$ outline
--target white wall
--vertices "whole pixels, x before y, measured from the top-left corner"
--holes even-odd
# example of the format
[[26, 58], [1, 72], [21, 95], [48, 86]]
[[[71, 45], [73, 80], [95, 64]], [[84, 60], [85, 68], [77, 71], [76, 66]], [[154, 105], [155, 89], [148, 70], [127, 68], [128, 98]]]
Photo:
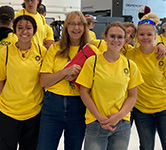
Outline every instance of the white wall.
[[[80, 5], [81, 0], [42, 0], [42, 3], [46, 6], [47, 10], [47, 16], [45, 17], [55, 18], [57, 20], [62, 19], [60, 20], [64, 20], [67, 13], [74, 10], [80, 10], [80, 7], [81, 3]], [[22, 9], [21, 3], [23, 3], [23, 0], [0, 0], [0, 6], [4, 5], [8, 5], [12, 6], [15, 10], [16, 11], [20, 10], [21, 9]]]

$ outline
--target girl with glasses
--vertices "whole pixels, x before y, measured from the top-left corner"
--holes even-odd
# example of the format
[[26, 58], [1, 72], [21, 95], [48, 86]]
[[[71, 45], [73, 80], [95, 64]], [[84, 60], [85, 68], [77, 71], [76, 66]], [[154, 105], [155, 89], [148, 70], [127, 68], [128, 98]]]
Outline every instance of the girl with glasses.
[[88, 58], [83, 67], [76, 81], [78, 83], [82, 86], [80, 88], [80, 93], [82, 100], [87, 107], [85, 116], [87, 125], [86, 128], [84, 150], [127, 150], [130, 134], [130, 111], [134, 105], [136, 101], [137, 89], [137, 85], [140, 85], [143, 81], [140, 73], [136, 65], [133, 61], [128, 61], [125, 56], [120, 55], [120, 51], [124, 44], [126, 35], [126, 30], [123, 24], [119, 22], [114, 22], [108, 25], [104, 33], [104, 39], [107, 44], [107, 50], [101, 54], [96, 57], [94, 56]]

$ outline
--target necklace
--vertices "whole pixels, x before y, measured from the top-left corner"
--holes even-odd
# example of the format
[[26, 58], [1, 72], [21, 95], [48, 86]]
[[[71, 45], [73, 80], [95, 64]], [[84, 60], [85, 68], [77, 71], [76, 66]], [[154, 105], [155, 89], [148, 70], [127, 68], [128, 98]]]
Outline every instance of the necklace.
[[[16, 46], [18, 48], [18, 50], [20, 50], [18, 51], [18, 54], [20, 58], [24, 61], [27, 60], [29, 57], [30, 56], [31, 50], [30, 48], [31, 48], [31, 46], [29, 47], [29, 50], [26, 50], [26, 51], [25, 50], [22, 50], [19, 48], [18, 43], [16, 43]], [[20, 52], [21, 52], [21, 56], [20, 56]], [[29, 54], [26, 56], [27, 53]], [[25, 51], [24, 53], [23, 51]], [[19, 52], [19, 51], [21, 51]], [[29, 53], [28, 53], [29, 52]]]

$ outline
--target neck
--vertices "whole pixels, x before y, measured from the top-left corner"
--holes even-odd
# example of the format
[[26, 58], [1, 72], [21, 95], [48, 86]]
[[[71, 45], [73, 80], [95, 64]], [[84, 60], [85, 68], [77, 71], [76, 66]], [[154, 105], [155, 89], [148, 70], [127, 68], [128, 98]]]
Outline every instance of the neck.
[[20, 50], [29, 50], [31, 47], [31, 42], [26, 43], [18, 42], [20, 41], [16, 42], [16, 47]]
[[145, 46], [140, 46], [140, 49], [143, 53], [148, 54], [152, 53], [154, 49], [154, 46], [150, 45], [152, 46], [143, 47]]
[[114, 52], [110, 51], [107, 50], [107, 51], [103, 53], [104, 58], [109, 62], [113, 62], [112, 63], [117, 61], [119, 59], [120, 55], [119, 50], [118, 52]]
[[71, 42], [71, 46], [79, 46], [80, 44], [80, 40], [74, 41], [73, 39]]
[[35, 9], [26, 9], [26, 11], [32, 14], [37, 14], [37, 10]]

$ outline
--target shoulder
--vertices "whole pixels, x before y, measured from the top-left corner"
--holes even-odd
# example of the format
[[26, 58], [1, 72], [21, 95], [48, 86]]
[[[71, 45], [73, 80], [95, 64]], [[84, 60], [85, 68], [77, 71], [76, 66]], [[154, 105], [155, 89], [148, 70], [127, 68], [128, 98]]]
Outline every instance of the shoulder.
[[21, 15], [23, 15], [23, 13], [24, 9], [22, 9], [18, 11], [15, 13], [15, 18], [16, 18]]

